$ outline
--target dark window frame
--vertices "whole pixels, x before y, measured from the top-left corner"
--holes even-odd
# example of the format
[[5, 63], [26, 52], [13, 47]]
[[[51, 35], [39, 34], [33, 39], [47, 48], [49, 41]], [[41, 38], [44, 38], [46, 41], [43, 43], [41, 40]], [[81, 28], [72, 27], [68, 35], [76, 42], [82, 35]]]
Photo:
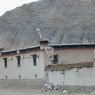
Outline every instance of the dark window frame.
[[58, 55], [57, 54], [52, 56], [54, 56], [53, 64], [58, 64]]
[[20, 63], [21, 57], [22, 56], [16, 56], [17, 60], [17, 66], [20, 67], [21, 67], [21, 61]]
[[36, 66], [37, 66], [37, 54], [33, 54], [35, 55], [32, 55], [33, 59], [33, 65]]
[[3, 58], [4, 62], [4, 67], [7, 68], [8, 68], [7, 62], [7, 58]]

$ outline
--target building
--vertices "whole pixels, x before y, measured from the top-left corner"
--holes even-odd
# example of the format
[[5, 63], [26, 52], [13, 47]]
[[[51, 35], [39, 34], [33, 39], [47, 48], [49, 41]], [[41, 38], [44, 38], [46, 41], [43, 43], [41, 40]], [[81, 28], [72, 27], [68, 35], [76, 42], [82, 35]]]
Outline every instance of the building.
[[45, 68], [44, 64], [43, 55], [44, 57], [42, 48], [42, 46], [40, 50], [40, 46], [36, 46], [34, 47], [23, 49], [18, 50], [6, 51], [2, 51], [0, 57], [0, 79], [44, 79], [44, 66]]
[[40, 45], [29, 48], [22, 49], [16, 50], [6, 51], [2, 51], [0, 57], [0, 79], [45, 79], [50, 83], [52, 83], [56, 85], [81, 85], [83, 86], [88, 85], [86, 86], [94, 85], [95, 87], [95, 64], [94, 66], [95, 55], [94, 50], [95, 52], [95, 44], [78, 44], [54, 45], [50, 45], [54, 48], [54, 52], [52, 53], [53, 59], [50, 65], [49, 63], [51, 54], [47, 54], [45, 50], [48, 44], [48, 41], [46, 40], [42, 40], [44, 41], [40, 41]]
[[56, 85], [71, 85], [78, 86], [76, 85], [83, 86], [95, 86], [95, 49], [94, 51], [95, 47], [95, 44], [73, 44], [71, 45], [56, 45], [52, 46], [54, 47], [54, 54], [53, 52], [54, 57], [54, 61], [53, 65], [47, 66], [46, 65], [47, 76], [48, 74], [47, 80], [48, 78], [49, 83], [52, 83]]

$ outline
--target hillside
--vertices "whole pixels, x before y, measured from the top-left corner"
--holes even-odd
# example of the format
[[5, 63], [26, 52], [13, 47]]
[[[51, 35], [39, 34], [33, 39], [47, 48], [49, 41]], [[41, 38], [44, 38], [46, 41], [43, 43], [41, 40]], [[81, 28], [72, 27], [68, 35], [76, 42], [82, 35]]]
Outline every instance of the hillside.
[[2, 16], [0, 18], [0, 39], [1, 47], [3, 47], [8, 50], [9, 49], [15, 49], [19, 48], [30, 47], [34, 45], [37, 45], [39, 40], [40, 40], [39, 34], [36, 29], [36, 28], [40, 28], [40, 31], [42, 35], [43, 39], [48, 39], [54, 41], [52, 42], [58, 44], [63, 43], [61, 44], [70, 43], [95, 43], [95, 0], [39, 0], [41, 1], [30, 3], [31, 4], [26, 4], [13, 10], [7, 12]]

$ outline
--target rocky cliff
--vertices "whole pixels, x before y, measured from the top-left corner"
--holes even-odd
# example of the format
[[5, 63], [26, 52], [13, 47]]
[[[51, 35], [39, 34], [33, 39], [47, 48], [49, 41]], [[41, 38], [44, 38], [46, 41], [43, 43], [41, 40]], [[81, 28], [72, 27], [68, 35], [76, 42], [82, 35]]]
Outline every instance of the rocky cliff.
[[0, 18], [0, 46], [4, 47], [6, 49], [15, 49], [19, 48], [30, 47], [34, 45], [37, 45], [40, 38], [39, 33], [36, 28], [40, 28], [40, 31], [43, 39], [48, 39], [54, 43], [58, 44], [63, 43], [61, 44], [70, 43], [95, 43], [95, 0], [42, 0], [28, 4], [26, 4], [13, 10], [7, 12], [2, 16]]

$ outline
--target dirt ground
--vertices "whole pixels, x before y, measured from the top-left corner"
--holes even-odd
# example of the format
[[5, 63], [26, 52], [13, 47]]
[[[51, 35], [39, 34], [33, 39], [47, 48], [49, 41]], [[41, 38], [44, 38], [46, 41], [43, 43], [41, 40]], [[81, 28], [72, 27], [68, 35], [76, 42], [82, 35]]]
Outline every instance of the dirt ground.
[[[6, 88], [8, 89], [0, 89], [0, 95], [88, 95], [86, 94], [81, 94], [83, 93], [80, 94], [76, 93], [78, 94], [72, 93], [74, 94], [70, 94], [66, 93], [68, 94], [63, 94], [63, 92], [59, 91], [54, 91], [56, 90], [45, 92], [43, 92], [39, 90], [29, 89], [10, 89]], [[91, 94], [91, 95], [95, 95], [95, 94]]]
[[25, 80], [0, 80], [0, 95], [95, 95], [95, 92], [94, 91], [89, 93], [83, 93], [79, 92], [81, 93], [77, 93], [71, 92], [73, 93], [68, 93], [68, 90], [67, 93], [64, 93], [60, 90], [45, 91], [43, 89], [44, 82], [40, 81]]

